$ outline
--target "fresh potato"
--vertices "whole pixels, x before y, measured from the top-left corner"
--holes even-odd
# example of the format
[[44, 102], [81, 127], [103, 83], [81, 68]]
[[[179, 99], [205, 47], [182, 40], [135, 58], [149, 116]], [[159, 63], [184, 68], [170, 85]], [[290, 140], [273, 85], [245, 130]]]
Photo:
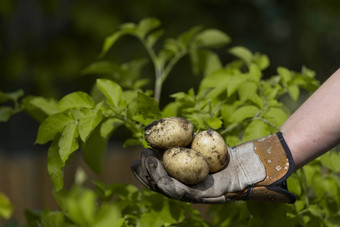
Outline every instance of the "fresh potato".
[[166, 170], [171, 176], [185, 184], [192, 185], [200, 182], [204, 180], [208, 176], [209, 172], [209, 167], [206, 159], [200, 153], [189, 148], [177, 147], [172, 147], [165, 151], [163, 155], [163, 163]]
[[150, 146], [156, 149], [164, 150], [171, 147], [175, 146], [179, 146], [184, 147], [190, 144], [192, 140], [194, 132], [192, 123], [187, 120], [183, 118], [177, 117], [167, 117], [154, 122], [149, 125], [145, 128], [145, 134], [144, 132], [145, 139]]
[[228, 159], [228, 151], [224, 140], [221, 135], [217, 132], [213, 130], [205, 130], [207, 131], [202, 131], [195, 135], [192, 141], [192, 143], [191, 148], [196, 151], [197, 151], [203, 155], [207, 161], [209, 165], [209, 172], [211, 173], [216, 172], [224, 168], [224, 167], [227, 163]]

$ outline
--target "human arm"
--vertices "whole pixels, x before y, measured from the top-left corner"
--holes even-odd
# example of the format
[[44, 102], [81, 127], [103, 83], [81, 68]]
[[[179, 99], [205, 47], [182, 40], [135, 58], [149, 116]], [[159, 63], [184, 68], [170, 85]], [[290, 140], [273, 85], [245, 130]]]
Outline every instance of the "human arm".
[[340, 68], [334, 73], [320, 86], [320, 88], [311, 95], [287, 120], [281, 127], [280, 131], [283, 133], [283, 136], [290, 149], [295, 165], [295, 171], [319, 156], [335, 147], [340, 141]]

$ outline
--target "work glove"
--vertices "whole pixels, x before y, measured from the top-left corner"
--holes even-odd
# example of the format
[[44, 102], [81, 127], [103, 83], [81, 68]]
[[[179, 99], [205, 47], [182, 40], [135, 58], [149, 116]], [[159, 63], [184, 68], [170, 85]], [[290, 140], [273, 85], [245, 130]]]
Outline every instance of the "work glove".
[[228, 149], [229, 161], [225, 168], [215, 173], [209, 174], [207, 178], [203, 181], [194, 185], [186, 185], [172, 177], [167, 173], [161, 161], [162, 153], [151, 149], [144, 149], [141, 154], [141, 159], [134, 162], [131, 166], [131, 170], [140, 182], [150, 189], [163, 194], [170, 198], [193, 203], [223, 203], [234, 200], [251, 200], [277, 202], [294, 203], [296, 199], [295, 195], [288, 191], [286, 179], [290, 176], [294, 169], [294, 165], [291, 153], [281, 133], [279, 133], [241, 144], [237, 146]]

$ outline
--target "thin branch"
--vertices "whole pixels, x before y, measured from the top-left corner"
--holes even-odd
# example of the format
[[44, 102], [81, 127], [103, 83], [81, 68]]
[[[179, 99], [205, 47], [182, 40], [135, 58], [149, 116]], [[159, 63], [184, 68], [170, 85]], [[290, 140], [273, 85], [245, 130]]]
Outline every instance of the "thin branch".
[[187, 52], [180, 52], [174, 56], [166, 66], [162, 75], [162, 83], [163, 83], [172, 69], [175, 65], [186, 53]]
[[255, 117], [252, 119], [257, 120], [255, 119], [261, 120], [265, 123], [273, 127], [278, 130], [280, 130], [280, 128], [271, 122], [264, 118], [260, 117]]
[[232, 125], [229, 127], [225, 129], [221, 132], [219, 133], [222, 135], [223, 135], [228, 132], [231, 131], [239, 125], [237, 124], [233, 124], [235, 125]]

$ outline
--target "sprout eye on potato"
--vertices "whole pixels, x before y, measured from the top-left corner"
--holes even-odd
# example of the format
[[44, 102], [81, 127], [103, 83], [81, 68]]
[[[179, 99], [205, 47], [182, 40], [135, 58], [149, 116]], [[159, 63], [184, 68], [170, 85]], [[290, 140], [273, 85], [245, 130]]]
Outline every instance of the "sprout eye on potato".
[[[209, 173], [217, 172], [225, 167], [228, 161], [228, 151], [224, 140], [218, 132], [210, 130], [200, 132], [194, 136], [194, 128], [191, 122], [183, 118], [177, 117], [167, 117], [154, 122], [149, 125], [145, 128], [144, 136], [149, 146], [157, 150], [164, 151], [163, 158], [163, 163], [166, 170], [171, 176], [184, 183], [189, 185], [198, 183], [202, 181], [207, 177]], [[188, 148], [190, 144], [192, 148]]]

